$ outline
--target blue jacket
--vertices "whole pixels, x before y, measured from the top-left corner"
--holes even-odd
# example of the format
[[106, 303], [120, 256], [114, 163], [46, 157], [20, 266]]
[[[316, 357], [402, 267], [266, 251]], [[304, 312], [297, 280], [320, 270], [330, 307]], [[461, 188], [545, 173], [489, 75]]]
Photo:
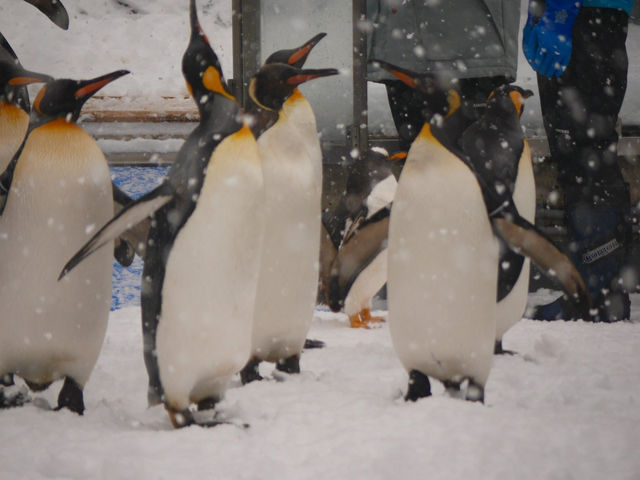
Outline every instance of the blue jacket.
[[631, 15], [635, 0], [583, 0], [583, 7], [590, 7], [609, 8], [623, 10], [630, 15]]

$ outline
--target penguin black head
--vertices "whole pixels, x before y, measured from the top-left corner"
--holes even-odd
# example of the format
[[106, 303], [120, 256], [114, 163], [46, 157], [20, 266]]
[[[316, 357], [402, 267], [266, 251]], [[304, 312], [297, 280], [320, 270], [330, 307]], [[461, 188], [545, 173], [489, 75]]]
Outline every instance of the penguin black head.
[[219, 61], [200, 25], [198, 20], [195, 0], [190, 0], [190, 13], [191, 35], [189, 44], [183, 56], [182, 63], [182, 71], [189, 90], [201, 111], [206, 105], [212, 93], [225, 97], [235, 102], [235, 98], [228, 92]]
[[6, 59], [0, 59], [0, 98], [23, 109], [28, 113], [28, 102], [25, 106], [22, 96], [18, 94], [18, 90], [29, 84], [43, 82], [47, 82], [53, 80], [50, 76], [26, 70], [21, 66], [17, 59], [9, 57]]
[[460, 96], [450, 85], [444, 84], [434, 75], [429, 73], [419, 73], [399, 67], [381, 60], [372, 59], [368, 62], [376, 68], [381, 68], [389, 72], [408, 86], [424, 94], [428, 100], [429, 111], [433, 114], [438, 114], [442, 116], [449, 116], [460, 107]]
[[33, 103], [34, 115], [45, 122], [59, 118], [65, 118], [70, 122], [76, 121], [85, 102], [98, 91], [106, 85], [120, 77], [130, 72], [126, 70], [120, 70], [88, 80], [80, 80], [60, 79], [47, 82], [38, 94]]
[[290, 65], [297, 68], [302, 68], [310, 52], [319, 42], [323, 38], [328, 34], [324, 33], [319, 33], [299, 47], [292, 49], [281, 50], [272, 54], [266, 59], [265, 64], [281, 63]]
[[249, 93], [253, 101], [261, 107], [273, 111], [279, 111], [282, 107], [284, 103], [293, 93], [297, 86], [303, 83], [316, 78], [324, 77], [339, 74], [338, 70], [334, 69], [301, 69], [288, 65], [280, 63], [266, 64], [258, 71], [251, 81]]
[[24, 0], [28, 3], [34, 6], [48, 17], [51, 21], [62, 29], [67, 30], [69, 26], [69, 19], [68, 14], [65, 8], [62, 4], [60, 0]]
[[505, 84], [507, 85], [502, 85], [493, 91], [489, 97], [489, 103], [499, 103], [501, 108], [506, 110], [511, 108], [509, 104], [513, 104], [519, 117], [522, 115], [524, 104], [526, 99], [534, 95], [532, 91], [523, 89], [517, 85]]

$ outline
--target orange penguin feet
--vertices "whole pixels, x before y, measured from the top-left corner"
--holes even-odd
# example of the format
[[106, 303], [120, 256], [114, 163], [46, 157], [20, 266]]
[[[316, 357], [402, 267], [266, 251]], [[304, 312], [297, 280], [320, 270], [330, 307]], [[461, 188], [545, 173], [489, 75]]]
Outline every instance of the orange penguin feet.
[[382, 317], [372, 317], [370, 310], [371, 309], [365, 308], [355, 315], [351, 316], [350, 317], [351, 328], [371, 328], [372, 325], [381, 323], [386, 320]]

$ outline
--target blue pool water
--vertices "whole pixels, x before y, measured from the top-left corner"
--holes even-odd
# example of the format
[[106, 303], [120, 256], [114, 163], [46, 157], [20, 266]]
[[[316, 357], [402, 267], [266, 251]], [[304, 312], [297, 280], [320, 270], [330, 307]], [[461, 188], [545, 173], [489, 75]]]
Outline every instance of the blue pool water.
[[[137, 255], [130, 267], [125, 268], [114, 261], [112, 300], [111, 309], [115, 310], [128, 306], [140, 306], [140, 279], [142, 272], [143, 262]], [[111, 173], [115, 184], [133, 198], [137, 198], [156, 187], [162, 180], [168, 169], [167, 167], [111, 167]]]

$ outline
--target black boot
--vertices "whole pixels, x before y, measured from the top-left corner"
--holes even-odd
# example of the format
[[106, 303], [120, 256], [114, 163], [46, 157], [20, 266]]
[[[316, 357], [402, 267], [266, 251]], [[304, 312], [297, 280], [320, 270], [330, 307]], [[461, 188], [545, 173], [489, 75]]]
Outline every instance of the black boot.
[[[630, 205], [628, 189], [625, 185], [616, 189], [609, 187], [604, 191], [596, 188], [576, 186], [566, 189], [566, 213], [567, 227], [570, 240], [567, 253], [574, 262], [582, 275], [591, 293], [593, 306], [590, 316], [584, 320], [599, 322], [612, 322], [630, 319], [630, 303], [628, 289], [634, 287], [625, 285], [623, 278], [631, 244]], [[573, 320], [579, 318], [567, 299], [561, 297], [552, 303], [537, 307], [532, 318], [539, 320]]]

